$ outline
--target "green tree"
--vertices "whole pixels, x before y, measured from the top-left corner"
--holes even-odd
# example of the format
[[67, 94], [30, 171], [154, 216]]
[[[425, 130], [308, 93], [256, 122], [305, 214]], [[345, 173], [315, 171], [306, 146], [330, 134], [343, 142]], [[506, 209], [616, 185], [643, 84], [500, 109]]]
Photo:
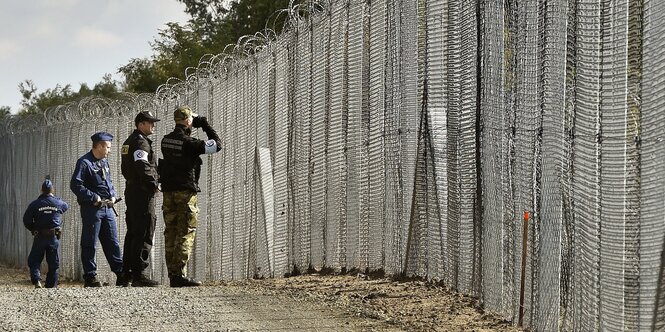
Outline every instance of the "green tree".
[[240, 37], [246, 35], [252, 35], [259, 31], [263, 31], [268, 23], [268, 28], [275, 28], [279, 34], [287, 15], [276, 16], [275, 13], [282, 9], [288, 8], [290, 0], [276, 0], [272, 1], [260, 0], [243, 0], [241, 1], [235, 1], [232, 3], [228, 14], [223, 21], [222, 24], [226, 23], [226, 27], [222, 28], [226, 31], [234, 31], [232, 44]]
[[158, 86], [164, 83], [171, 77], [183, 79], [186, 68], [197, 66], [202, 56], [206, 54], [220, 54], [227, 45], [236, 43], [241, 36], [254, 34], [259, 31], [263, 31], [267, 23], [274, 23], [275, 28], [279, 30], [282, 26], [286, 15], [275, 15], [276, 11], [288, 7], [290, 0], [241, 0], [232, 2], [228, 9], [224, 6], [226, 1], [220, 0], [178, 0], [186, 5], [186, 11], [191, 17], [188, 23], [184, 25], [169, 23], [166, 28], [160, 31], [159, 36], [151, 45], [154, 52], [153, 57], [140, 59], [132, 59], [127, 65], [120, 67], [119, 71], [125, 78], [124, 88], [128, 91], [135, 92], [154, 92]]
[[0, 106], [0, 120], [4, 119], [5, 117], [10, 116], [11, 112], [11, 108], [8, 106]]
[[196, 66], [202, 56], [209, 52], [203, 41], [204, 33], [194, 24], [188, 24], [184, 26], [174, 23], [168, 23], [166, 29], [160, 31], [159, 36], [151, 45], [155, 53], [152, 58], [132, 59], [127, 65], [120, 67], [119, 71], [125, 78], [124, 86], [125, 90], [138, 93], [145, 92], [154, 92], [158, 86], [164, 83], [171, 77], [182, 78], [186, 67]]
[[51, 107], [65, 104], [69, 102], [76, 101], [88, 96], [95, 95], [103, 96], [111, 98], [117, 97], [119, 93], [118, 84], [109, 73], [102, 78], [102, 82], [96, 83], [92, 90], [84, 82], [81, 86], [78, 92], [74, 92], [70, 84], [64, 85], [57, 84], [55, 88], [45, 90], [44, 92], [39, 92], [33, 81], [29, 80], [20, 83], [18, 87], [22, 97], [20, 104], [19, 115], [42, 112]]

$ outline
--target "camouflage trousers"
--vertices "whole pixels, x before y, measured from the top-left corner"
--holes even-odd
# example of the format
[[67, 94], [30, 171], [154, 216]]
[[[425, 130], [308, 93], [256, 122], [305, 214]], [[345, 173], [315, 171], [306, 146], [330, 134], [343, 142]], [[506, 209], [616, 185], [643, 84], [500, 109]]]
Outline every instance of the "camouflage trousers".
[[194, 242], [198, 217], [197, 196], [195, 192], [187, 191], [163, 192], [163, 205], [162, 207], [165, 225], [164, 235], [165, 249], [165, 258], [169, 276], [187, 276], [187, 263], [191, 254]]

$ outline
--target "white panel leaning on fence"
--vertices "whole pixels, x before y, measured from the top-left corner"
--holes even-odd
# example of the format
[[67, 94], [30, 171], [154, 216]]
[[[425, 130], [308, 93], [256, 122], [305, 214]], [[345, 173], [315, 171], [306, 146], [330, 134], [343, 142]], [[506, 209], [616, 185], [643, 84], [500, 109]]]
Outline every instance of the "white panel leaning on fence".
[[[206, 280], [276, 277], [309, 270], [382, 271], [387, 275], [420, 276], [481, 298], [486, 307], [517, 323], [522, 311], [524, 324], [538, 331], [570, 330], [581, 331], [665, 330], [663, 247], [665, 239], [665, 146], [664, 35], [665, 3], [651, 0], [510, 0], [501, 2], [477, 0], [349, 0], [345, 1], [307, 1], [278, 13], [290, 17], [282, 35], [266, 30], [239, 40], [222, 54], [204, 57], [184, 81], [170, 80], [153, 95], [128, 95], [118, 100], [92, 98], [47, 110], [44, 115], [6, 118], [0, 128], [1, 260], [23, 267], [31, 241], [20, 220], [25, 207], [36, 196], [44, 173], [53, 176], [57, 194], [72, 204], [76, 200], [66, 187], [77, 157], [89, 149], [89, 135], [102, 129], [123, 138], [131, 132], [133, 115], [140, 110], [152, 110], [166, 120], [177, 105], [188, 104], [219, 130], [224, 145], [218, 156], [205, 158], [201, 178], [199, 230], [189, 269], [194, 277]], [[62, 244], [62, 276], [80, 277], [79, 252], [80, 216], [74, 208], [66, 215]], [[159, 215], [151, 275], [162, 281], [166, 276], [163, 253], [163, 221]], [[109, 159], [113, 174], [119, 178], [120, 151], [115, 149]], [[171, 130], [167, 121], [157, 125], [156, 140]], [[526, 233], [521, 218], [527, 210], [531, 215]], [[523, 307], [520, 300], [521, 275], [524, 279]], [[125, 189], [122, 181], [116, 181], [120, 193]], [[119, 221], [121, 238], [126, 227]]]

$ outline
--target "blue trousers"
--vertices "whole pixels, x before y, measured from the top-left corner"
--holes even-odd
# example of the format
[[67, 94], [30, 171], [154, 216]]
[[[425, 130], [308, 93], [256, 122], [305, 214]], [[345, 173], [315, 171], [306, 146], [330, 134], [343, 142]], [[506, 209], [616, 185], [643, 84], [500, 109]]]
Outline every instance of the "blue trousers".
[[33, 244], [28, 259], [28, 264], [30, 271], [30, 277], [32, 282], [41, 281], [41, 276], [40, 269], [43, 258], [46, 256], [46, 261], [48, 266], [48, 270], [45, 285], [48, 288], [52, 288], [57, 286], [59, 274], [59, 257], [58, 250], [60, 241], [54, 236], [43, 236], [39, 235], [34, 238]]
[[83, 278], [87, 280], [97, 276], [97, 267], [95, 259], [95, 251], [97, 239], [101, 242], [102, 248], [108, 263], [112, 271], [117, 274], [122, 272], [122, 256], [119, 244], [117, 226], [115, 216], [113, 210], [105, 207], [99, 208], [91, 206], [81, 206], [82, 223], [81, 246], [81, 257], [84, 273]]

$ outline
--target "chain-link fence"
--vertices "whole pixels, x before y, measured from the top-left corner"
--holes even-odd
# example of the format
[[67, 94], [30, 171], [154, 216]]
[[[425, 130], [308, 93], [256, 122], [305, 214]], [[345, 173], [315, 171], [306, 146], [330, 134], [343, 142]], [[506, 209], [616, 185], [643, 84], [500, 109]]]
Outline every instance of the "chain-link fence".
[[[133, 115], [140, 110], [155, 110], [162, 119], [153, 138], [158, 141], [172, 129], [171, 114], [176, 105], [188, 104], [206, 117], [222, 136], [223, 150], [203, 160], [200, 223], [189, 273], [206, 280], [276, 277], [317, 269], [372, 271], [428, 278], [481, 298], [486, 308], [516, 322], [519, 314], [522, 247], [526, 244], [524, 323], [538, 331], [665, 330], [664, 250], [665, 234], [665, 24], [665, 2], [649, 0], [345, 0], [297, 4], [275, 16], [288, 16], [286, 30], [278, 37], [269, 29], [246, 38], [223, 54], [205, 57], [184, 81], [169, 81], [153, 95], [128, 95], [116, 101], [94, 98], [48, 110], [44, 116], [8, 118], [0, 129], [1, 260], [24, 266], [31, 241], [20, 220], [25, 207], [36, 196], [44, 174], [52, 175], [59, 195], [76, 205], [68, 184], [76, 159], [91, 148], [90, 134], [103, 129], [117, 137], [110, 161], [116, 186], [123, 192], [118, 144], [133, 130]], [[62, 249], [62, 275], [80, 277], [80, 215], [75, 207], [66, 213]], [[161, 217], [153, 251], [152, 277], [165, 280]], [[523, 212], [530, 212], [527, 244], [523, 241]], [[104, 279], [110, 274], [100, 251], [97, 259]], [[126, 231], [121, 215], [120, 235]]]

